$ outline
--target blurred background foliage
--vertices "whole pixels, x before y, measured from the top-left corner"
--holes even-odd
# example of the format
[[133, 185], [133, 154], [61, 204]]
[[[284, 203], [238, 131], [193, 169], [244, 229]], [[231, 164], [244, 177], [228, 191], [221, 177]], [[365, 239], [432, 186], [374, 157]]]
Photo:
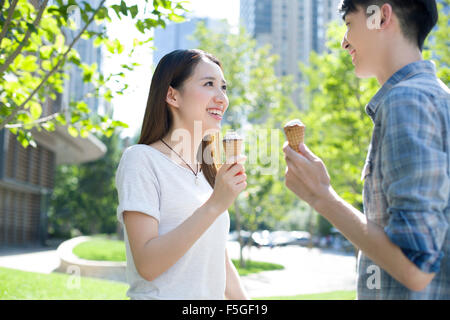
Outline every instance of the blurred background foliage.
[[[311, 53], [309, 65], [299, 65], [305, 80], [300, 99], [310, 108], [301, 111], [296, 108], [292, 100], [292, 93], [298, 84], [293, 83], [291, 77], [277, 77], [274, 70], [278, 57], [270, 53], [270, 47], [257, 47], [255, 41], [241, 28], [237, 34], [213, 33], [200, 23], [194, 36], [199, 41], [199, 48], [216, 55], [223, 64], [225, 77], [229, 84], [229, 94], [230, 105], [223, 126], [223, 133], [229, 129], [238, 130], [246, 138], [245, 153], [249, 157], [257, 150], [256, 161], [246, 164], [248, 187], [229, 210], [231, 217], [231, 228], [252, 231], [267, 229], [272, 230], [306, 230], [318, 235], [329, 235], [332, 226], [285, 188], [284, 181], [285, 163], [282, 148], [285, 139], [282, 129], [284, 123], [293, 118], [300, 118], [306, 125], [306, 143], [312, 151], [322, 158], [328, 169], [334, 189], [347, 201], [362, 211], [362, 188], [361, 173], [370, 141], [373, 124], [365, 112], [365, 106], [380, 87], [375, 79], [356, 79], [350, 56], [339, 46], [345, 31], [345, 26], [334, 23], [328, 27], [328, 50], [322, 54]], [[108, 137], [101, 138], [108, 148], [108, 152], [102, 160], [78, 166], [60, 166], [57, 172], [49, 221], [49, 234], [56, 237], [67, 237], [79, 234], [114, 233], [117, 229], [116, 215], [117, 199], [114, 176], [122, 152], [127, 145], [136, 143], [137, 136], [126, 142], [116, 133]], [[448, 16], [440, 10], [439, 30], [432, 33], [425, 46], [424, 57], [433, 59], [436, 63], [439, 77], [449, 86], [449, 37]]]

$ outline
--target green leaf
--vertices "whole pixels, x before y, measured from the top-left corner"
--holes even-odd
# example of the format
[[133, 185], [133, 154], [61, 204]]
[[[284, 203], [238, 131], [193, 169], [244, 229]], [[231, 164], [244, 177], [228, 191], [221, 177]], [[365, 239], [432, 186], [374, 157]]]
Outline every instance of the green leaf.
[[114, 134], [115, 130], [114, 128], [110, 128], [106, 129], [106, 131], [104, 131], [105, 136], [109, 138], [110, 137]]
[[130, 13], [131, 13], [132, 18], [134, 19], [138, 13], [138, 6], [136, 5], [133, 6], [128, 8]]
[[62, 114], [58, 114], [56, 117], [56, 119], [60, 124], [64, 125], [68, 124], [67, 123], [65, 116]]
[[112, 122], [112, 126], [117, 127], [129, 128], [128, 124], [125, 123], [117, 120], [113, 120]]
[[59, 33], [57, 34], [56, 35], [56, 39], [55, 43], [56, 47], [62, 51], [64, 50], [62, 50], [63, 48], [65, 43], [65, 39], [63, 35]]
[[84, 7], [85, 5], [85, 10], [88, 12], [93, 12], [95, 11], [88, 2], [84, 1], [83, 0]]
[[37, 57], [30, 55], [29, 55], [22, 61], [21, 68], [23, 71], [32, 72], [36, 71], [38, 67], [37, 62]]
[[76, 108], [79, 111], [83, 113], [89, 113], [90, 111], [88, 106], [85, 101], [81, 101], [77, 103]]
[[174, 13], [170, 13], [168, 16], [171, 21], [178, 23], [183, 22], [185, 21], [185, 17], [179, 15]]
[[35, 26], [31, 23], [27, 23], [27, 26], [29, 30], [31, 30], [32, 33], [37, 33], [38, 31]]
[[87, 24], [89, 20], [90, 17], [89, 16], [85, 11], [80, 11], [81, 17], [83, 21], [83, 22]]
[[17, 118], [18, 121], [23, 123], [26, 124], [31, 123], [32, 121], [32, 117], [31, 119], [29, 115], [27, 114], [29, 113], [22, 113], [18, 115]]
[[81, 118], [81, 116], [79, 112], [74, 111], [71, 116], [71, 123], [74, 124], [78, 122]]
[[39, 48], [40, 59], [42, 60], [49, 59], [54, 49], [50, 46], [43, 46]]
[[138, 20], [135, 25], [139, 32], [140, 31], [142, 33], [146, 32], [145, 31], [145, 26], [143, 22], [144, 21]]
[[80, 132], [80, 136], [83, 138], [87, 138], [89, 135], [89, 130], [85, 129], [81, 129]]
[[96, 21], [100, 20], [104, 20], [106, 18], [110, 23], [111, 21], [111, 19], [108, 13], [108, 11], [106, 7], [102, 7], [98, 12], [96, 16]]
[[68, 54], [68, 60], [78, 66], [82, 65], [81, 64], [81, 59], [79, 53], [74, 49], [72, 49]]
[[115, 12], [118, 18], [121, 19], [120, 12], [121, 9], [119, 5], [112, 5], [111, 7]]
[[24, 148], [26, 149], [27, 148], [29, 144], [28, 140], [24, 139], [26, 138], [21, 138], [19, 137], [18, 139], [21, 144], [23, 147]]
[[116, 40], [106, 40], [105, 43], [108, 51], [113, 54], [117, 53], [119, 54], [123, 52], [124, 48], [124, 47], [117, 38]]
[[52, 69], [52, 65], [50, 61], [46, 60], [45, 60], [43, 61], [42, 62], [42, 69], [46, 71], [50, 71]]
[[103, 39], [100, 37], [96, 37], [94, 40], [94, 46], [97, 47], [103, 44], [104, 43], [104, 39]]
[[69, 126], [68, 129], [68, 133], [73, 137], [78, 137], [78, 131], [75, 127], [71, 126]]
[[104, 95], [104, 99], [108, 101], [106, 102], [111, 102], [111, 101], [113, 97], [112, 90], [108, 89]]
[[85, 64], [81, 65], [81, 66], [83, 73], [83, 82], [90, 82], [97, 68], [97, 64], [95, 63], [90, 66]]
[[26, 148], [30, 145], [35, 148], [37, 147], [36, 143], [33, 139], [31, 134], [32, 133], [28, 131], [26, 132], [22, 130], [21, 129], [18, 133], [17, 139], [21, 144], [24, 147], [22, 148]]
[[120, 11], [123, 15], [127, 16], [128, 11], [126, 10], [128, 9], [124, 0], [122, 0], [120, 6]]
[[46, 130], [50, 132], [56, 131], [55, 130], [55, 124], [52, 122], [46, 122], [42, 124], [42, 127]]
[[35, 102], [30, 102], [30, 111], [32, 118], [37, 119], [41, 116], [42, 112], [42, 108], [40, 104]]

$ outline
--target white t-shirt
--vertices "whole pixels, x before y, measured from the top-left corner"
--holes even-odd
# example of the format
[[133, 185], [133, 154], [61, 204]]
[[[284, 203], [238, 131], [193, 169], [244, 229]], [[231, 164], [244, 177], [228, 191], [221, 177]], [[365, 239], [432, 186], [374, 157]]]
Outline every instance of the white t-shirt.
[[226, 281], [225, 260], [225, 253], [227, 237], [229, 230], [229, 215], [227, 211], [220, 215], [215, 221], [184, 255], [171, 267], [157, 278], [150, 282], [141, 277], [136, 268], [133, 259], [123, 218], [123, 211], [138, 211], [153, 217], [159, 221], [159, 227], [158, 232], [160, 236], [169, 232], [178, 226], [208, 200], [213, 190], [200, 170], [199, 177], [199, 184], [195, 185], [195, 177], [192, 171], [176, 163], [167, 156], [156, 149], [147, 145], [133, 145], [126, 149], [123, 154], [116, 173], [116, 185], [118, 193], [119, 203], [117, 210], [117, 218], [123, 225], [127, 259], [127, 280], [130, 286], [127, 295], [132, 299], [172, 299], [176, 300], [193, 299], [224, 299]]

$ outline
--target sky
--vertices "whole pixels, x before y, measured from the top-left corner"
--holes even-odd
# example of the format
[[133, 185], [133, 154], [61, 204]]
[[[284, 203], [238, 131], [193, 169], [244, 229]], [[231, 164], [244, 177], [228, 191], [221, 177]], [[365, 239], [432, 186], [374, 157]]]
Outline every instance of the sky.
[[[147, 99], [151, 81], [152, 71], [155, 66], [152, 66], [152, 50], [148, 48], [136, 51], [134, 55], [133, 61], [137, 60], [141, 65], [132, 72], [128, 72], [125, 79], [129, 86], [123, 95], [113, 99], [112, 104], [114, 108], [114, 112], [113, 119], [122, 121], [128, 124], [129, 128], [123, 130], [122, 137], [127, 136], [134, 136], [141, 126], [146, 106]], [[227, 19], [231, 26], [237, 26], [239, 22], [239, 0], [190, 0], [190, 3], [184, 6], [191, 11], [190, 15], [197, 17], [209, 17], [215, 19]], [[125, 48], [124, 52], [129, 51], [132, 46], [132, 42], [134, 38], [145, 39], [136, 30], [131, 21], [117, 20], [108, 30], [109, 38], [117, 38], [123, 43]], [[129, 63], [126, 53], [110, 58], [105, 59], [104, 68], [106, 72], [114, 72], [115, 68], [123, 63]], [[119, 84], [116, 88], [120, 88]]]

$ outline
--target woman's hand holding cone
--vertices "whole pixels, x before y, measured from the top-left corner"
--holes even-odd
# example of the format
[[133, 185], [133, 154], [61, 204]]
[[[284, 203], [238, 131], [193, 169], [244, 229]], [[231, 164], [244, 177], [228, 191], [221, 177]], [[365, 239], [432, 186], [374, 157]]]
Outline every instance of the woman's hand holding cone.
[[221, 166], [217, 173], [215, 183], [214, 190], [208, 202], [215, 210], [219, 215], [229, 208], [240, 193], [245, 189], [247, 185], [246, 181], [247, 177], [245, 173], [245, 169], [242, 163], [246, 161], [246, 156], [240, 156], [233, 159], [236, 161], [229, 161]]

